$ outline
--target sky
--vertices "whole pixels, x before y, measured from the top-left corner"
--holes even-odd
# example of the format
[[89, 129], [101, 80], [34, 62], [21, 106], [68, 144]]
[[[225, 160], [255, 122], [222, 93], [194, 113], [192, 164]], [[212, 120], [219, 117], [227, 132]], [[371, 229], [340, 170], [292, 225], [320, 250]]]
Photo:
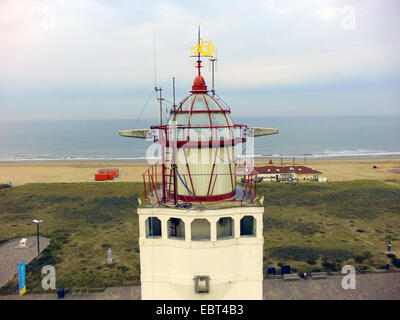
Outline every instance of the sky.
[[[161, 86], [167, 103], [172, 101], [172, 77], [176, 78], [178, 101], [188, 95], [196, 73], [190, 49], [196, 42], [198, 22], [201, 23], [202, 39], [212, 41], [216, 49], [217, 65], [215, 88], [218, 96], [231, 106], [233, 116], [329, 116], [400, 115], [400, 2], [396, 0], [320, 1], [316, 0], [242, 1], [227, 0], [177, 1], [79, 0], [0, 0], [0, 121], [27, 120], [98, 119], [136, 119], [143, 109], [142, 117], [148, 118], [157, 116], [157, 102], [153, 95], [148, 105], [144, 107], [155, 86]], [[204, 58], [202, 72], [210, 90], [211, 86], [210, 62]]]

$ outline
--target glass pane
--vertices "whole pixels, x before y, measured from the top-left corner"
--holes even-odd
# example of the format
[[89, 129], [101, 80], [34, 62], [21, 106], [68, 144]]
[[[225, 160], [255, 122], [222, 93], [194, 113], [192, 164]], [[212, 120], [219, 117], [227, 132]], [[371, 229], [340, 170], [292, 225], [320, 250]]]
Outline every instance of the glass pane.
[[206, 100], [207, 100], [208, 106], [210, 110], [221, 110], [221, 109], [213, 99], [208, 96], [205, 96]]
[[188, 126], [188, 114], [176, 114], [176, 119], [177, 125], [181, 125]]
[[194, 142], [197, 141], [207, 141], [211, 139], [211, 130], [208, 128], [204, 128], [200, 129], [189, 129], [190, 133], [190, 141]]
[[197, 93], [195, 102], [192, 109], [193, 110], [208, 110], [207, 106], [203, 97], [205, 95], [199, 94], [198, 95]]
[[218, 128], [217, 135], [217, 139], [222, 140], [220, 139], [224, 140], [231, 139], [231, 137], [229, 133], [229, 129], [227, 128]]
[[226, 120], [227, 118], [228, 124], [229, 126], [233, 126], [233, 122], [230, 114], [228, 113], [224, 114], [226, 115]]
[[182, 105], [182, 108], [179, 110], [185, 111], [189, 111], [193, 101], [194, 97], [194, 95], [190, 95], [185, 101]]
[[191, 126], [210, 126], [209, 113], [192, 113], [191, 116]]
[[214, 126], [227, 126], [227, 124], [226, 119], [223, 113], [211, 113], [211, 118], [213, 127]]

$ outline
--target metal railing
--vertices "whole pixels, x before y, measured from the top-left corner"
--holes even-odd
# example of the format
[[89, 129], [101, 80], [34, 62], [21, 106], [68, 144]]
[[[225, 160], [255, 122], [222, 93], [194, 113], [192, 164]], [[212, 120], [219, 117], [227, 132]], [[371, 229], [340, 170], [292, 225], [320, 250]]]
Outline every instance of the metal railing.
[[[253, 204], [256, 197], [257, 173], [253, 170], [239, 170], [243, 168], [236, 168], [243, 173], [239, 176], [244, 176], [244, 182], [242, 178], [242, 189], [235, 188], [236, 182], [236, 176], [229, 173], [197, 174], [185, 173], [177, 173], [181, 185], [185, 187], [188, 195], [180, 194], [179, 202], [207, 202], [203, 197], [213, 197], [214, 195], [215, 186], [219, 177], [230, 176], [235, 194], [239, 190], [242, 194], [233, 198], [217, 200], [220, 202], [240, 202], [241, 206], [246, 200]], [[158, 168], [160, 166], [156, 164], [149, 167], [142, 175], [143, 180], [145, 197], [149, 205], [157, 203], [159, 206], [163, 203], [174, 203], [174, 177], [171, 169], [164, 165]], [[193, 180], [198, 176], [210, 176], [210, 182], [208, 188], [207, 196], [196, 196]]]

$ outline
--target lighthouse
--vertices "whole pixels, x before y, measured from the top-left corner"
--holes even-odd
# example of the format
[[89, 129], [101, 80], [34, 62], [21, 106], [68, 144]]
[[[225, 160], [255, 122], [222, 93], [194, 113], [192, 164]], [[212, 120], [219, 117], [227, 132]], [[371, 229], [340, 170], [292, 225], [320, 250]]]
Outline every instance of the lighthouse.
[[210, 93], [201, 72], [201, 58], [211, 56], [200, 36], [200, 28], [194, 49], [197, 60], [195, 80], [187, 97], [171, 109], [168, 123], [155, 125], [148, 129], [120, 130], [120, 136], [139, 138], [151, 137], [152, 141], [157, 144], [161, 153], [161, 163], [153, 164], [143, 173], [144, 195], [140, 197], [137, 211], [139, 218], [140, 275], [142, 299], [193, 299], [198, 300], [221, 299], [262, 299], [263, 267], [263, 216], [264, 212], [263, 197], [256, 192], [257, 176], [248, 158], [244, 161], [239, 161], [236, 148], [245, 145], [252, 137], [279, 133], [275, 128], [251, 128], [244, 124], [234, 124], [231, 115], [231, 110], [221, 100]]

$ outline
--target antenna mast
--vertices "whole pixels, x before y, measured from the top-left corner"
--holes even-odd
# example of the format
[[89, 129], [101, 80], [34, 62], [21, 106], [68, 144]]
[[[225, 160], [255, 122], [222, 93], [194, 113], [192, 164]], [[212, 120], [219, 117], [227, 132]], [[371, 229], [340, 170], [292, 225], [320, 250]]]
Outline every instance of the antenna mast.
[[211, 61], [212, 65], [212, 89], [211, 91], [213, 96], [215, 96], [214, 80], [214, 65], [217, 60], [216, 58], [212, 57], [213, 58], [209, 59]]
[[173, 77], [173, 110], [176, 111], [176, 107], [175, 94], [175, 77]]
[[200, 24], [199, 22], [198, 29], [198, 49], [197, 60], [198, 76], [202, 75], [201, 74], [200, 70], [201, 66], [201, 62], [200, 55], [201, 47], [200, 43], [201, 45], [200, 38], [201, 40], [200, 31]]
[[159, 125], [162, 126], [162, 102], [164, 99], [162, 97], [162, 88], [155, 87], [155, 91], [158, 92], [159, 92], [159, 97], [157, 99], [159, 102]]
[[[174, 196], [174, 205], [178, 205], [178, 200], [177, 195], [178, 197], [177, 182], [177, 177], [176, 170], [177, 172], [176, 155], [176, 141], [177, 137], [176, 124], [176, 119], [173, 125], [174, 127], [174, 131], [173, 136], [175, 140], [173, 144], [172, 151], [172, 170], [173, 176]], [[175, 94], [175, 77], [173, 77], [173, 109], [174, 113], [176, 111]], [[176, 117], [176, 112], [175, 115]]]
[[154, 57], [154, 81], [155, 89], [156, 93], [159, 92], [159, 97], [157, 97], [157, 98], [159, 102], [159, 124], [161, 127], [162, 123], [162, 100], [163, 102], [162, 95], [162, 89], [157, 87], [157, 72], [156, 53], [156, 45], [155, 26], [153, 29], [153, 45], [154, 53], [153, 51]]

